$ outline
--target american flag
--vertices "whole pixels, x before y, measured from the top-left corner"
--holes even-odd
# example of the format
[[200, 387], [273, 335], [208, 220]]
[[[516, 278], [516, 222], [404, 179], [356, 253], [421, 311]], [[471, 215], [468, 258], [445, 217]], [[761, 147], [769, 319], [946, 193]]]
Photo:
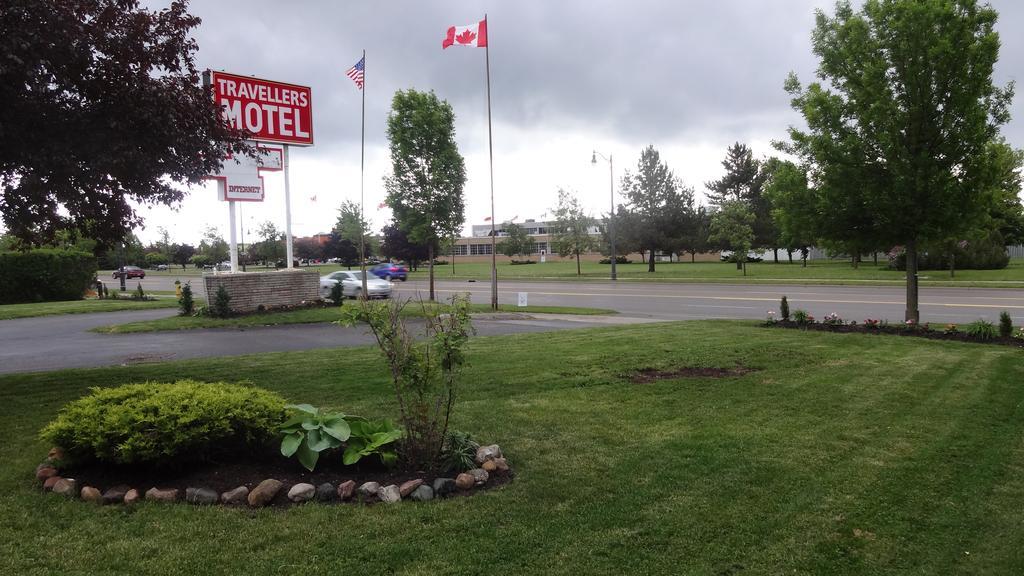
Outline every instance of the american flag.
[[346, 76], [353, 80], [359, 90], [363, 89], [364, 82], [364, 67], [365, 57], [363, 57], [353, 66], [346, 72]]

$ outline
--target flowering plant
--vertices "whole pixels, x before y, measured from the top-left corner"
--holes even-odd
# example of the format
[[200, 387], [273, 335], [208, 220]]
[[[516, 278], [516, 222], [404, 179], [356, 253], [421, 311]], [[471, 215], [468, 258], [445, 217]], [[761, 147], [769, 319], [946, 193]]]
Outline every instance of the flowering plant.
[[957, 325], [951, 323], [947, 324], [943, 330], [943, 334], [949, 335], [958, 333]]
[[833, 312], [825, 315], [822, 321], [823, 324], [831, 326], [840, 326], [844, 324], [843, 320], [841, 318], [837, 313]]
[[773, 310], [767, 310], [766, 325], [773, 325], [777, 323], [776, 314]]
[[881, 323], [880, 319], [874, 319], [868, 318], [863, 321], [864, 327], [871, 329], [876, 329], [880, 327]]
[[1015, 333], [1014, 331], [1013, 338], [1015, 339], [1024, 341], [1024, 327], [1020, 327]]

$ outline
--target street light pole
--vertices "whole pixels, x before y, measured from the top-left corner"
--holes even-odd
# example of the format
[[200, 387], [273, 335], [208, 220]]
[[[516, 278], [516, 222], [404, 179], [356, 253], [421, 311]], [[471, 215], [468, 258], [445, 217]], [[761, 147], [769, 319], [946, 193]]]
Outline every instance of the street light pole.
[[613, 156], [606, 157], [595, 150], [592, 156], [592, 164], [597, 164], [597, 156], [600, 156], [609, 163], [610, 194], [611, 210], [608, 223], [610, 248], [611, 280], [617, 280], [617, 268], [616, 270], [617, 259], [615, 243], [614, 222], [615, 207], [614, 196]]

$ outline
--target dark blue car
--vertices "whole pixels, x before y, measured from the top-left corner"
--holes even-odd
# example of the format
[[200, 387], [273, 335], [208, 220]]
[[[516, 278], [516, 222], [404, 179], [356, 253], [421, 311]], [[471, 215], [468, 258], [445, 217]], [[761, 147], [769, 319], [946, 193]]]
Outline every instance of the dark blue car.
[[368, 270], [370, 272], [379, 278], [387, 280], [395, 280], [406, 281], [408, 270], [404, 265], [398, 264], [385, 263], [373, 267]]

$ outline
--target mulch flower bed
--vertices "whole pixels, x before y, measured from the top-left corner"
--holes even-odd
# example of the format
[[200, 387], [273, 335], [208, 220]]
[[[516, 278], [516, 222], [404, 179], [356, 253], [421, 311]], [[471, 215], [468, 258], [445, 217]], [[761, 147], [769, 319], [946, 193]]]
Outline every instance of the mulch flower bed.
[[71, 467], [62, 466], [63, 452], [54, 447], [36, 470], [36, 477], [46, 491], [103, 504], [132, 504], [143, 499], [162, 501], [181, 501], [193, 504], [215, 504], [257, 507], [286, 507], [309, 501], [328, 503], [395, 503], [405, 500], [427, 501], [438, 498], [467, 496], [479, 491], [504, 486], [515, 476], [497, 445], [479, 447], [476, 456], [477, 468], [449, 477], [389, 469], [369, 459], [352, 466], [343, 466], [340, 455], [321, 459], [316, 471], [309, 472], [290, 459], [269, 453], [261, 457], [162, 469], [119, 466], [96, 463]]
[[828, 324], [819, 322], [807, 323], [799, 323], [795, 321], [776, 320], [767, 322], [766, 326], [770, 327], [841, 333], [851, 333], [884, 334], [952, 341], [1011, 346], [1020, 348], [1024, 346], [1024, 339], [1016, 336], [1012, 336], [1007, 338], [998, 336], [988, 339], [978, 338], [958, 329], [950, 329], [950, 325], [932, 326], [927, 323], [918, 325], [912, 324], [880, 324], [874, 325], [859, 323]]

